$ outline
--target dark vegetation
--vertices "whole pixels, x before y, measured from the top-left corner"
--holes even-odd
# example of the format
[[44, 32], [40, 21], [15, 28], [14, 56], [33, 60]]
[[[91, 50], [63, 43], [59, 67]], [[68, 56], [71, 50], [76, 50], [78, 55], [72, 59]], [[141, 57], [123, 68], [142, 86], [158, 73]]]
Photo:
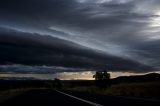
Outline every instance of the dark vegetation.
[[73, 83], [69, 83], [67, 84], [71, 84], [68, 88], [68, 90], [73, 91], [92, 93], [100, 94], [105, 95], [112, 95], [119, 96], [134, 97], [150, 99], [155, 99], [160, 101], [160, 80], [160, 74], [155, 73], [151, 73], [146, 75], [130, 76], [126, 77], [127, 76], [121, 77], [120, 77], [113, 79], [109, 79], [109, 75], [103, 72], [102, 72], [94, 74], [97, 75], [102, 74], [100, 78], [99, 78], [94, 81], [70, 81]]
[[106, 72], [99, 72], [94, 75], [95, 80], [64, 80], [62, 81], [56, 78], [57, 79], [51, 80], [34, 80], [36, 79], [28, 80], [3, 80], [1, 78], [0, 83], [0, 98], [3, 91], [4, 92], [8, 90], [21, 89], [35, 88], [56, 89], [60, 89], [66, 91], [70, 91], [83, 92], [107, 95], [125, 96], [136, 97], [145, 98], [156, 99], [160, 100], [160, 90], [159, 92], [160, 86], [160, 74], [155, 73], [147, 74], [148, 75], [131, 76], [125, 77], [127, 76], [121, 77], [119, 77], [114, 79], [110, 79], [110, 75]]
[[54, 79], [56, 80], [0, 80], [0, 90], [2, 91], [7, 89], [11, 89], [24, 88], [61, 88], [62, 86], [62, 84], [60, 80], [58, 79]]
[[101, 88], [105, 88], [110, 86], [111, 83], [110, 78], [110, 74], [106, 71], [98, 71], [98, 73], [97, 71], [95, 75], [93, 75], [93, 78], [95, 78], [95, 85]]

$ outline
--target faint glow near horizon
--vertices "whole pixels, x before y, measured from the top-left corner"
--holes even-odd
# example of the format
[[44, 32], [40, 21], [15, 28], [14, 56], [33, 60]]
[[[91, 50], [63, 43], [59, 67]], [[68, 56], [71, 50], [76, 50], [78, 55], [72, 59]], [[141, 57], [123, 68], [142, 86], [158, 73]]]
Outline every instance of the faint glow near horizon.
[[[84, 72], [66, 72], [54, 74], [26, 74], [10, 73], [0, 73], [0, 78], [31, 78], [45, 80], [53, 80], [54, 78], [58, 78], [62, 80], [94, 80], [93, 76], [95, 72], [90, 71], [86, 71]], [[123, 72], [108, 72], [111, 74], [111, 78], [115, 78], [121, 76], [125, 76], [138, 75], [142, 75], [147, 73], [139, 73]], [[159, 73], [159, 71], [156, 72]]]

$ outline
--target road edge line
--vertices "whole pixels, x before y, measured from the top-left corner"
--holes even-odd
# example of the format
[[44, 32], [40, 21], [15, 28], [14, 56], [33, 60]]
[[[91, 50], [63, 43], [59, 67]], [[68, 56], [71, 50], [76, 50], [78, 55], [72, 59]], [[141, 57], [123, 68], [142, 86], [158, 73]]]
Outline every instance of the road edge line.
[[72, 95], [56, 90], [54, 90], [62, 94], [70, 97], [84, 102], [90, 104], [94, 106], [104, 106], [99, 104], [83, 99]]

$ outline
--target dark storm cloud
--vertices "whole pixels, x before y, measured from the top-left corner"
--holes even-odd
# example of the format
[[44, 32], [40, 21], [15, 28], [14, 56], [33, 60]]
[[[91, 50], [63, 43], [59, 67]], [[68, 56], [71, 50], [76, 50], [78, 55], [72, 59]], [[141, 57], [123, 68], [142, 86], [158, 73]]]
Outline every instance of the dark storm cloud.
[[[9, 21], [9, 24], [18, 24], [24, 26], [23, 24], [30, 27], [30, 24], [36, 26], [41, 27], [46, 27], [46, 25], [52, 23], [51, 21], [54, 20], [54, 21], [59, 20], [66, 18], [71, 18], [71, 17], [67, 15], [67, 11], [68, 13], [72, 8], [73, 7], [74, 9], [73, 1], [71, 0], [68, 1], [64, 0], [45, 0], [47, 1], [41, 0], [27, 0], [29, 1], [23, 0], [16, 0], [12, 1], [8, 0], [2, 0], [0, 4], [0, 7], [1, 19], [5, 21]], [[42, 25], [44, 24], [45, 26]]]
[[125, 59], [110, 55], [105, 54], [101, 51], [97, 51], [71, 42], [45, 35], [34, 34], [28, 33], [20, 32], [13, 30], [1, 28], [0, 33], [0, 48], [1, 52], [0, 53], [0, 60], [1, 64], [17, 64], [38, 65], [50, 65], [68, 67], [78, 68], [87, 69], [102, 69], [107, 67], [111, 70], [117, 70], [121, 69], [128, 70], [132, 69], [135, 70], [147, 70], [152, 68], [141, 64], [137, 62], [132, 61], [128, 59]]
[[[12, 1], [8, 0], [2, 0], [0, 6], [1, 19], [5, 21], [9, 21], [8, 25], [9, 24], [15, 24], [15, 23], [23, 26], [27, 26], [31, 27], [31, 25], [38, 27], [46, 27], [59, 24], [61, 25], [67, 26], [67, 25], [79, 28], [81, 28], [84, 30], [95, 29], [96, 27], [94, 26], [104, 27], [108, 27], [106, 26], [114, 25], [112, 26], [119, 24], [119, 22], [124, 22], [120, 19], [126, 18], [130, 18], [133, 16], [125, 15], [125, 14], [129, 12], [130, 8], [134, 5], [130, 3], [124, 4], [118, 4], [114, 3], [97, 5], [98, 4], [92, 4], [92, 3], [88, 5], [86, 4], [79, 4], [74, 0], [44, 0], [46, 1], [40, 0], [42, 1], [36, 0], [27, 0], [29, 1], [23, 0], [16, 0]], [[103, 16], [103, 15], [107, 15], [108, 16]], [[99, 17], [94, 17], [94, 16], [98, 16]], [[135, 16], [137, 15], [132, 15]]]
[[138, 54], [139, 58], [143, 59], [144, 62], [146, 62], [150, 63], [151, 66], [157, 67], [158, 70], [160, 67], [160, 60], [159, 62], [160, 58], [160, 47], [157, 45], [160, 45], [160, 40], [153, 40], [155, 41], [150, 41], [141, 43], [141, 46], [137, 45], [136, 44], [133, 48], [137, 49], [135, 50], [137, 51], [133, 51], [132, 54]]
[[[8, 34], [4, 36], [0, 36], [1, 38], [5, 39], [8, 43], [1, 44], [1, 48], [3, 48], [3, 52], [1, 52], [1, 57], [4, 56], [2, 59], [3, 60], [11, 61], [6, 59], [11, 59], [12, 62], [28, 64], [34, 64], [32, 63], [42, 64], [46, 64], [63, 66], [74, 67], [104, 67], [107, 63], [111, 70], [117, 65], [115, 69], [135, 69], [143, 69], [143, 65], [139, 67], [139, 64], [145, 64], [145, 66], [151, 66], [144, 68], [150, 70], [150, 67], [159, 68], [160, 64], [159, 54], [160, 54], [159, 42], [160, 26], [159, 22], [160, 20], [160, 4], [159, 0], [153, 0], [149, 1], [143, 0], [11, 0], [0, 0], [0, 26], [17, 30], [23, 32], [11, 31], [15, 33], [10, 34], [8, 31]], [[101, 54], [94, 50], [100, 50], [104, 52]], [[53, 36], [52, 40], [46, 35], [50, 35]], [[14, 37], [12, 36], [13, 41], [10, 40], [10, 35], [14, 35]], [[14, 50], [14, 54], [10, 54], [8, 53]], [[25, 49], [21, 46], [18, 45], [25, 45]], [[19, 49], [23, 53], [19, 54]], [[33, 59], [29, 58], [30, 56], [34, 57]], [[18, 38], [19, 42], [20, 43], [16, 43]], [[98, 61], [97, 65], [94, 61]], [[56, 46], [58, 43], [59, 47]], [[4, 40], [0, 40], [1, 42]]]
[[26, 65], [14, 64], [12, 65], [0, 65], [0, 73], [16, 73], [21, 74], [19, 73], [24, 74], [53, 74], [63, 72], [70, 72], [74, 71], [72, 72], [79, 70], [77, 71], [82, 71], [82, 69], [76, 68], [68, 68], [64, 67], [50, 66], [44, 66], [46, 65], [40, 66], [32, 66]]

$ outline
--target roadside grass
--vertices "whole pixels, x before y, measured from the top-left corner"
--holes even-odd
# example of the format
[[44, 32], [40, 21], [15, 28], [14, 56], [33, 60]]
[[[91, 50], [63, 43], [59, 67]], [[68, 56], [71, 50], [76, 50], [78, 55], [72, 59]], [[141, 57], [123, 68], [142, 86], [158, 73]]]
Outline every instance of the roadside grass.
[[83, 92], [99, 94], [106, 95], [120, 96], [133, 97], [143, 98], [154, 99], [160, 99], [160, 82], [140, 82], [138, 83], [124, 83], [112, 85], [110, 87], [102, 89], [103, 88], [99, 88], [95, 86], [77, 86], [70, 88], [65, 88], [65, 90], [69, 90], [74, 91]]
[[[36, 89], [38, 88], [17, 88], [15, 89], [11, 89], [1, 90], [0, 93], [0, 103], [4, 102], [11, 98], [21, 94], [30, 90]], [[39, 89], [40, 89], [40, 88], [39, 87]]]
[[105, 89], [104, 92], [106, 94], [114, 95], [123, 96], [128, 96], [143, 97], [156, 98], [160, 98], [160, 82], [144, 82], [142, 83], [135, 83], [121, 84], [113, 85], [109, 88]]

